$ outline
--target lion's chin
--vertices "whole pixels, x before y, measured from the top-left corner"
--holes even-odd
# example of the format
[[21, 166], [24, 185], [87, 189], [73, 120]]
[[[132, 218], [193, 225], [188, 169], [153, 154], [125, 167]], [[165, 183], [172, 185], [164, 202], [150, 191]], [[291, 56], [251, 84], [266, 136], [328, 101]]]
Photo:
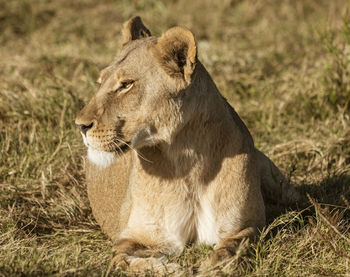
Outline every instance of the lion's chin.
[[115, 158], [115, 153], [113, 152], [109, 152], [93, 149], [95, 148], [89, 147], [88, 150], [88, 159], [93, 163], [98, 166], [105, 168], [109, 166], [114, 162]]

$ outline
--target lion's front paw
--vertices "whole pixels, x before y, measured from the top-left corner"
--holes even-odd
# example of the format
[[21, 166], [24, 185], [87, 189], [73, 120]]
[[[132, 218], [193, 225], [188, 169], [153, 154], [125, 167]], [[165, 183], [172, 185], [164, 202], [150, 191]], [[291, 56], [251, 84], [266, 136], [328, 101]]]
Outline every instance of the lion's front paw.
[[216, 248], [212, 254], [201, 264], [199, 271], [201, 272], [205, 272], [209, 271], [217, 266], [222, 265], [229, 261], [231, 259], [235, 260], [239, 262], [242, 255], [244, 255], [249, 244], [249, 240], [248, 239], [244, 239], [239, 242], [238, 240], [227, 240], [226, 242], [227, 244], [223, 246]]
[[166, 257], [155, 258], [155, 257], [142, 258], [133, 256], [129, 256], [125, 254], [118, 254], [113, 258], [112, 262], [114, 266], [119, 269], [126, 272], [133, 274], [141, 274], [149, 272], [160, 276], [177, 273], [180, 269], [180, 265], [173, 263], [167, 263]]
[[135, 258], [131, 261], [129, 266], [129, 270], [134, 273], [142, 273], [147, 272], [154, 273], [158, 275], [163, 275], [172, 274], [178, 271], [180, 267], [178, 264], [172, 263], [167, 263], [166, 264], [167, 260], [165, 257], [159, 258], [150, 257], [148, 258]]
[[235, 251], [229, 248], [221, 248], [216, 250], [209, 256], [207, 263], [211, 266], [216, 265], [217, 263], [227, 259], [233, 256]]
[[221, 248], [216, 250], [207, 257], [202, 263], [199, 269], [200, 273], [201, 271], [202, 273], [212, 269], [221, 262], [226, 260], [227, 259], [232, 257], [234, 255], [233, 254], [229, 249], [225, 248]]
[[129, 256], [126, 254], [118, 253], [118, 254], [114, 256], [111, 262], [111, 264], [117, 268], [122, 269], [120, 270], [126, 271], [128, 268], [131, 261]]

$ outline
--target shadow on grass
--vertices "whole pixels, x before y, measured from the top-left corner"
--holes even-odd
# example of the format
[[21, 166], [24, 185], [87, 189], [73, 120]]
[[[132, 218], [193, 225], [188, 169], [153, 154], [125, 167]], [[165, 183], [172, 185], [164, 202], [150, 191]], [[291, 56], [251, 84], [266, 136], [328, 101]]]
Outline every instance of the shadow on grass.
[[[344, 174], [336, 174], [328, 176], [319, 182], [311, 183], [304, 183], [298, 186], [297, 190], [301, 195], [301, 200], [297, 203], [293, 203], [286, 205], [266, 202], [266, 207], [267, 225], [272, 223], [277, 218], [288, 212], [300, 212], [300, 215], [304, 218], [317, 217], [317, 210], [321, 207], [326, 209], [333, 213], [337, 211], [341, 213], [341, 219], [345, 224], [350, 225], [350, 175]], [[296, 221], [295, 224], [299, 224]]]

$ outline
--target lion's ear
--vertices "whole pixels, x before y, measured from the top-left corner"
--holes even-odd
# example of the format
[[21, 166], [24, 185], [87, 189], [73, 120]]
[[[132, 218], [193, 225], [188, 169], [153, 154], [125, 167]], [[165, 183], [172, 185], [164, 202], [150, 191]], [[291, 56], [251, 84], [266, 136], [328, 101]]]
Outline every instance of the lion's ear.
[[124, 45], [132, 40], [135, 40], [151, 36], [151, 32], [145, 27], [140, 17], [139, 16], [135, 16], [124, 23], [122, 33], [122, 45]]
[[156, 58], [166, 73], [175, 78], [181, 78], [185, 80], [188, 85], [191, 81], [191, 77], [196, 65], [197, 59], [197, 49], [195, 40], [193, 34], [187, 29], [180, 27], [173, 27], [164, 33], [158, 40], [154, 48], [154, 54]]

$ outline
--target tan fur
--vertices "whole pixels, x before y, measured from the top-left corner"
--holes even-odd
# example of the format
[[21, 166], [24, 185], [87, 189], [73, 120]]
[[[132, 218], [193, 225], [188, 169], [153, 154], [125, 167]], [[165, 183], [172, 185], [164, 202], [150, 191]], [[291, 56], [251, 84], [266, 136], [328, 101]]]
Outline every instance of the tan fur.
[[110, 66], [100, 73], [101, 87], [77, 117], [76, 122], [82, 131], [85, 143], [89, 148], [87, 172], [88, 193], [94, 215], [102, 228], [115, 242], [116, 256], [114, 260], [119, 264], [124, 261], [136, 271], [141, 270], [148, 262], [135, 261], [136, 257], [147, 258], [151, 264], [160, 264], [165, 255], [180, 253], [188, 242], [216, 245], [212, 263], [233, 254], [236, 243], [243, 239], [254, 236], [265, 223], [265, 210], [261, 190], [261, 185], [270, 198], [290, 199], [296, 195], [276, 166], [263, 154], [255, 149], [250, 133], [235, 111], [220, 94], [210, 76], [198, 59], [195, 39], [189, 30], [178, 27], [172, 28], [159, 38], [153, 37], [137, 16], [125, 24], [123, 32], [123, 46]]

